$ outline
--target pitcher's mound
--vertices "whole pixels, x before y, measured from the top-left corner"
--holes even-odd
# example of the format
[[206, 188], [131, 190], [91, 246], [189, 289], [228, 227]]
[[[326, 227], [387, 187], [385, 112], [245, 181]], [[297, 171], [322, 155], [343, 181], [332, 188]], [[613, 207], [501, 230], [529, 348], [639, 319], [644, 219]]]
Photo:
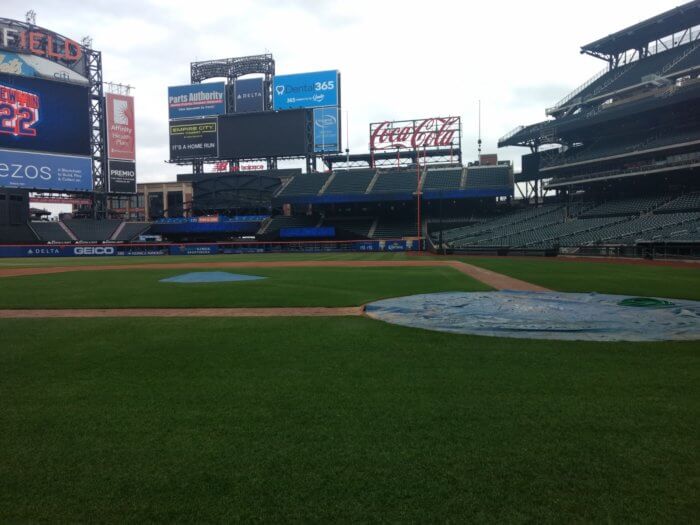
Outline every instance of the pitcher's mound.
[[417, 295], [380, 301], [367, 305], [366, 314], [375, 319], [406, 326], [455, 333], [520, 338], [603, 341], [700, 340], [700, 302], [674, 299], [636, 298], [626, 296], [589, 293], [530, 292], [501, 291], [497, 292], [453, 292]]
[[252, 281], [265, 279], [266, 277], [242, 274], [238, 274], [226, 272], [192, 272], [160, 280], [159, 282], [170, 283], [206, 283], [231, 282]]

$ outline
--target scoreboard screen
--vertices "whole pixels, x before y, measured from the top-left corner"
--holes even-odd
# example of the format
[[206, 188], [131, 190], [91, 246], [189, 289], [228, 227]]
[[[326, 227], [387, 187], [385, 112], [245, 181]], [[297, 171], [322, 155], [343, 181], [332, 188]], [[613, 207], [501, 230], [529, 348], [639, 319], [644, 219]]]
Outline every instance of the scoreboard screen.
[[90, 137], [89, 92], [87, 87], [73, 84], [30, 77], [25, 77], [0, 73], [0, 148], [49, 153], [85, 156], [90, 156]]

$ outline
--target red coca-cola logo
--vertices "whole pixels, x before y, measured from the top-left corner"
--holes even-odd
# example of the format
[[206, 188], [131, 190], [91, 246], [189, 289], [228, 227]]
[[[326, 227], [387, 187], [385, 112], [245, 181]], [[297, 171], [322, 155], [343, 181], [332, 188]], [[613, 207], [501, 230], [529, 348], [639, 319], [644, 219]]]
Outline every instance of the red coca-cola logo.
[[449, 147], [454, 145], [458, 134], [460, 121], [459, 117], [438, 117], [412, 121], [388, 121], [372, 124], [370, 134], [370, 150], [381, 150], [403, 148], [415, 149], [435, 147]]

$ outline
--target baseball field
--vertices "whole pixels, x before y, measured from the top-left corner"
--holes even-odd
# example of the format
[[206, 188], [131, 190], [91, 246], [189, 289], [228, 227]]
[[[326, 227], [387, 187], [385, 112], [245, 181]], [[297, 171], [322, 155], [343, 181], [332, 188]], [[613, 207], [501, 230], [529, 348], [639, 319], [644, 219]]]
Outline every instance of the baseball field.
[[[363, 316], [361, 305], [384, 298], [443, 291], [477, 291], [516, 286], [571, 292], [593, 292], [700, 300], [700, 265], [516, 258], [444, 258], [398, 254], [267, 255], [0, 260], [0, 522], [47, 522], [244, 521], [275, 522], [694, 522], [700, 513], [700, 342], [612, 343], [526, 340], [448, 334], [389, 325]], [[255, 281], [185, 284], [159, 282], [186, 272], [223, 271], [266, 278]]]

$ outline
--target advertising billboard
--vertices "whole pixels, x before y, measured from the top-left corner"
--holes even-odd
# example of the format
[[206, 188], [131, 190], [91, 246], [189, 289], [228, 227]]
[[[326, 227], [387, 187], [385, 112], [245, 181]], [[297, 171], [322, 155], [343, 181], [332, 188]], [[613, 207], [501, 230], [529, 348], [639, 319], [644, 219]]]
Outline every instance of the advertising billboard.
[[22, 22], [4, 18], [0, 18], [0, 49], [23, 54], [32, 55], [45, 58], [56, 63], [61, 64], [82, 76], [87, 78], [87, 69], [85, 53], [83, 48], [78, 42], [43, 28]]
[[461, 117], [439, 117], [433, 118], [398, 121], [387, 121], [370, 123], [370, 151], [374, 151], [398, 149], [416, 149], [453, 148], [457, 150], [461, 148]]
[[275, 76], [273, 80], [273, 109], [278, 110], [283, 110], [299, 108], [306, 108], [340, 106], [339, 85], [339, 74], [337, 70]]
[[0, 50], [0, 72], [16, 75], [35, 77], [68, 82], [72, 82], [87, 85], [88, 79], [63, 65], [34, 55], [23, 54], [19, 54], [8, 51]]
[[93, 186], [92, 171], [92, 162], [90, 158], [64, 155], [49, 154], [0, 149], [0, 187], [17, 188], [35, 190], [81, 191], [92, 191]]
[[90, 138], [89, 95], [87, 87], [66, 83], [0, 73], [0, 148], [4, 148], [88, 156], [90, 152]]
[[112, 159], [128, 160], [135, 161], [135, 136], [134, 97], [109, 93], [105, 95], [107, 124], [107, 135], [108, 157]]
[[235, 159], [302, 156], [310, 152], [311, 116], [309, 110], [294, 110], [288, 111], [227, 115], [219, 117], [219, 157], [226, 159]]
[[331, 108], [316, 108], [313, 110], [314, 126], [314, 151], [317, 153], [330, 152], [337, 152], [341, 151], [340, 136], [340, 113], [337, 107]]
[[168, 96], [169, 118], [172, 120], [177, 119], [207, 117], [226, 113], [226, 101], [225, 97], [226, 87], [224, 82], [207, 83], [178, 86], [172, 86], [168, 88]]
[[216, 117], [207, 119], [196, 119], [181, 121], [171, 122], [169, 127], [170, 145], [170, 161], [177, 161], [198, 158], [214, 158], [218, 156], [217, 135], [218, 126]]
[[264, 111], [264, 80], [261, 76], [260, 78], [240, 79], [236, 80], [234, 84], [234, 111], [238, 113], [259, 112]]
[[113, 193], [136, 193], [136, 166], [134, 161], [114, 160], [108, 160], [108, 192]]

